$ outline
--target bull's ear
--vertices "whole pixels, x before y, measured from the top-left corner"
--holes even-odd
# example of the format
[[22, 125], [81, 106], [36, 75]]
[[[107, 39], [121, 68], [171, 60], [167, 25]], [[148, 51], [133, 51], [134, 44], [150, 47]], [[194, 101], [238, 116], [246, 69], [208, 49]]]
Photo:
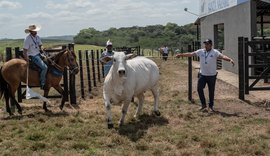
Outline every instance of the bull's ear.
[[105, 56], [101, 58], [100, 59], [100, 60], [102, 63], [106, 63], [113, 59], [113, 56]]
[[127, 54], [126, 56], [126, 60], [131, 59], [137, 56], [134, 54]]

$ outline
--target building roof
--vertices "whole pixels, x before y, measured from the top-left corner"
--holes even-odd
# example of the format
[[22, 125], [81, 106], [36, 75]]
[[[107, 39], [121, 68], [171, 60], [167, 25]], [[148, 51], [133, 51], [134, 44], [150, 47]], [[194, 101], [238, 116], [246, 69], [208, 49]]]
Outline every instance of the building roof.
[[263, 21], [262, 23], [270, 23], [270, 0], [269, 1], [257, 0], [257, 4], [256, 2], [257, 8], [257, 23], [261, 23], [261, 19], [262, 21], [261, 17], [263, 16]]

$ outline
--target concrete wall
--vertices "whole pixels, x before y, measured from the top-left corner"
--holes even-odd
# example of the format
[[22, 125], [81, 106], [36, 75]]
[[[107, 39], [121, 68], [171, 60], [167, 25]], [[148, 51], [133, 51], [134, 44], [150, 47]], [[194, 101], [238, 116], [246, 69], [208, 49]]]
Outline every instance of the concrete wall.
[[[254, 17], [254, 11], [251, 7], [251, 3], [250, 1], [239, 5], [207, 16], [202, 18], [201, 21], [201, 41], [202, 41], [208, 38], [212, 39], [214, 44], [215, 44], [214, 37], [214, 25], [224, 23], [224, 49], [223, 53], [228, 56], [234, 59], [236, 64], [233, 68], [229, 62], [223, 61], [223, 69], [236, 73], [238, 73], [238, 37], [240, 36], [249, 37], [249, 39], [252, 35], [252, 30], [256, 29], [256, 22], [254, 26], [251, 21], [252, 17]], [[255, 12], [255, 16], [256, 18], [256, 14]], [[256, 6], [255, 9], [256, 11]]]

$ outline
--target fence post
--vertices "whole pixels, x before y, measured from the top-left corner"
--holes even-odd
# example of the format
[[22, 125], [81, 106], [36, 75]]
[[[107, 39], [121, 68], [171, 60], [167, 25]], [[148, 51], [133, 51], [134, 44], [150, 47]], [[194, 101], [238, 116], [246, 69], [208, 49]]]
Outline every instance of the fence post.
[[[101, 64], [102, 70], [102, 77], [105, 78], [104, 70], [104, 66], [105, 65]], [[103, 50], [104, 49], [101, 49], [100, 56], [102, 56]]]
[[[74, 74], [70, 74], [69, 72], [69, 78], [70, 76], [69, 82], [70, 86], [69, 84], [70, 94], [70, 102], [71, 104], [75, 104], [77, 103], [76, 100], [76, 88], [75, 86], [76, 78]], [[68, 44], [68, 49], [72, 51], [74, 51], [74, 44]]]
[[[190, 57], [188, 57], [188, 100], [192, 102], [193, 101], [192, 98], [192, 58]], [[188, 45], [188, 52], [191, 52], [192, 51], [191, 47], [192, 49], [191, 45]]]
[[[17, 90], [17, 97], [18, 99], [17, 98], [18, 102], [22, 102], [22, 92], [21, 81]], [[15, 47], [15, 57], [18, 58], [19, 58], [20, 54], [20, 52], [19, 47]]]
[[6, 62], [10, 60], [11, 58], [12, 60], [12, 48], [10, 47], [6, 47], [6, 56], [5, 60]]
[[99, 50], [96, 51], [97, 67], [97, 70], [98, 74], [97, 72], [98, 76], [98, 81], [101, 82], [100, 70], [100, 66], [99, 55]]
[[97, 87], [96, 80], [95, 67], [95, 62], [94, 64], [95, 59], [94, 61], [95, 58], [94, 57], [94, 52], [95, 51], [91, 50], [91, 54], [92, 66], [93, 79], [94, 87]]
[[238, 37], [238, 66], [239, 82], [239, 99], [244, 100], [245, 100], [245, 94], [244, 96], [245, 88], [245, 76], [244, 67], [245, 69], [244, 64], [244, 45], [243, 47], [244, 41], [243, 43], [244, 39], [243, 37]]
[[89, 94], [90, 94], [92, 90], [91, 77], [90, 72], [89, 57], [89, 52], [87, 49], [85, 55], [86, 56], [86, 60], [87, 72], [88, 88], [88, 90]]
[[[69, 83], [68, 78], [68, 73], [66, 68], [65, 67], [63, 75], [64, 89], [64, 97], [65, 101], [69, 101], [69, 90], [68, 81]], [[67, 46], [66, 45], [62, 45], [62, 50], [65, 50]]]
[[81, 86], [81, 96], [84, 100], [85, 96], [84, 91], [84, 84], [83, 71], [82, 56], [81, 50], [77, 51], [79, 52], [79, 59], [80, 73], [80, 80], [81, 84], [80, 82]]
[[249, 62], [249, 57], [248, 52], [249, 54], [248, 47], [249, 49], [248, 44], [248, 38], [244, 38], [244, 52], [243, 50], [244, 54], [244, 73], [245, 75], [244, 79], [245, 77], [244, 83], [245, 81], [245, 94], [249, 94], [249, 70], [248, 66]]

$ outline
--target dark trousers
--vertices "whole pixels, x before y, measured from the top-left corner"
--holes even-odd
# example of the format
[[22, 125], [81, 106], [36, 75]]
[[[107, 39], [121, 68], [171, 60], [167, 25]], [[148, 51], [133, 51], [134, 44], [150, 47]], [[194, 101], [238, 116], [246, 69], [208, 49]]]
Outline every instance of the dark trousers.
[[207, 83], [208, 86], [209, 94], [209, 106], [211, 109], [214, 105], [214, 97], [215, 87], [216, 79], [216, 75], [214, 76], [207, 76], [199, 75], [198, 83], [197, 88], [197, 89], [199, 96], [202, 106], [202, 107], [206, 107], [206, 101], [204, 93], [204, 89]]
[[168, 55], [167, 53], [163, 53], [163, 60], [166, 61], [167, 61]]

